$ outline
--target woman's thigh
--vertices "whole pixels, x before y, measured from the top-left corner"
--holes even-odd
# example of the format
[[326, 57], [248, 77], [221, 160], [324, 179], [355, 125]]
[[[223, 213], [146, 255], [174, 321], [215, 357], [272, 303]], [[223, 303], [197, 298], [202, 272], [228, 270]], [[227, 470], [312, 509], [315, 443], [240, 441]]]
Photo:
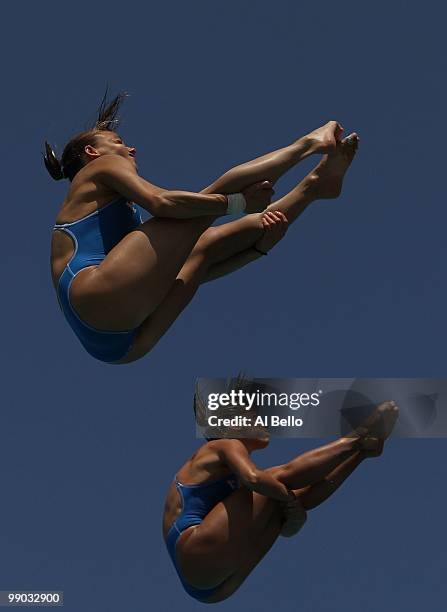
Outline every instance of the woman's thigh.
[[152, 219], [142, 224], [140, 228], [131, 232], [113, 248], [100, 265], [95, 268], [82, 271], [73, 282], [70, 295], [72, 303], [81, 318], [91, 325], [100, 329], [118, 330], [134, 328], [138, 326], [153, 312], [166, 296], [197, 241], [213, 220], [210, 216], [187, 220], [167, 219]]
[[246, 560], [245, 564], [241, 564], [235, 573], [233, 574], [223, 583], [216, 590], [212, 598], [208, 600], [211, 603], [218, 602], [228, 598], [242, 585], [251, 573], [273, 545], [279, 535], [280, 527], [280, 520], [278, 515], [273, 515], [263, 533], [262, 539], [256, 542], [251, 551], [250, 557]]
[[205, 518], [201, 525], [184, 533], [177, 544], [177, 554], [179, 563], [186, 580], [198, 588], [208, 588], [220, 584], [231, 577], [246, 575], [247, 568], [254, 567], [273, 543], [279, 533], [281, 518], [281, 512], [279, 502], [250, 491], [245, 488], [241, 488], [215, 506]]

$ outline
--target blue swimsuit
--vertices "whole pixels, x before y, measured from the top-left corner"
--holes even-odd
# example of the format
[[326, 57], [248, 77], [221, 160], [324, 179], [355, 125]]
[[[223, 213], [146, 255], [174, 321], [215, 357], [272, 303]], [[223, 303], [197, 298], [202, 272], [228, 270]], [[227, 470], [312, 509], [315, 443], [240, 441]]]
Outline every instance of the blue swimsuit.
[[173, 523], [166, 537], [167, 548], [181, 582], [186, 592], [195, 599], [202, 601], [212, 596], [221, 585], [207, 589], [199, 589], [188, 584], [183, 577], [176, 558], [176, 543], [182, 532], [194, 525], [199, 525], [210, 510], [239, 487], [238, 478], [232, 474], [223, 479], [209, 483], [194, 485], [184, 485], [175, 479], [176, 488], [180, 495], [182, 502], [182, 512]]
[[72, 223], [56, 224], [53, 230], [60, 230], [70, 235], [74, 242], [75, 251], [59, 279], [57, 291], [60, 306], [68, 322], [84, 347], [92, 356], [102, 361], [111, 363], [122, 359], [129, 351], [133, 342], [136, 330], [118, 331], [107, 331], [95, 329], [80, 319], [70, 302], [70, 287], [76, 275], [83, 269], [89, 266], [100, 264], [115, 245], [130, 232], [138, 227], [141, 223], [141, 216], [136, 206], [128, 204], [126, 198], [119, 198], [86, 216]]

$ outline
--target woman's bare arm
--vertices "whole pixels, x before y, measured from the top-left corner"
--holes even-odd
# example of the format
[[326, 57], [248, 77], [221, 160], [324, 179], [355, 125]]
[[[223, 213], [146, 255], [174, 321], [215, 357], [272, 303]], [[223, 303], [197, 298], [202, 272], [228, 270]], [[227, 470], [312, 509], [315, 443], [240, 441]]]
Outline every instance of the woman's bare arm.
[[289, 492], [285, 486], [270, 474], [257, 468], [257, 466], [253, 463], [247, 450], [243, 443], [239, 440], [223, 440], [216, 444], [219, 458], [236, 474], [243, 485], [247, 488], [263, 495], [283, 502], [289, 500], [290, 496]]
[[[135, 167], [131, 161], [115, 155], [103, 155], [92, 162], [93, 178], [115, 192], [120, 193], [129, 200], [139, 204], [154, 216], [171, 218], [184, 219], [206, 216], [212, 216], [216, 217], [227, 214], [229, 196], [217, 193], [212, 194], [198, 193], [179, 190], [168, 190], [155, 186], [138, 175]], [[273, 191], [268, 181], [261, 181], [246, 188], [243, 192], [246, 205], [244, 213], [251, 213], [263, 211], [270, 204]]]
[[93, 178], [99, 181], [107, 187], [119, 193], [130, 201], [137, 203], [154, 216], [173, 218], [190, 218], [208, 215], [213, 216], [220, 216], [226, 214], [228, 202], [226, 195], [216, 194], [200, 194], [183, 191], [171, 191], [155, 186], [138, 175], [131, 161], [114, 155], [103, 155], [92, 163]]

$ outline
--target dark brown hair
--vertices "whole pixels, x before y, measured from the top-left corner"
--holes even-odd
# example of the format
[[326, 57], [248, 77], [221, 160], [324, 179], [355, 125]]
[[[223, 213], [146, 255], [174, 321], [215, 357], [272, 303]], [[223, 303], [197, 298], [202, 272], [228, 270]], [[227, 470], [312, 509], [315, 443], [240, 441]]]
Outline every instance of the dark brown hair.
[[107, 88], [97, 112], [97, 118], [91, 128], [74, 136], [65, 146], [60, 161], [57, 157], [53, 149], [49, 143], [45, 140], [45, 152], [43, 156], [45, 166], [54, 180], [60, 180], [66, 178], [72, 181], [77, 172], [84, 166], [83, 157], [84, 147], [90, 144], [94, 146], [97, 141], [97, 137], [100, 132], [107, 131], [114, 131], [119, 121], [117, 115], [119, 108], [127, 93], [121, 92], [113, 98], [111, 102], [107, 104], [107, 96], [108, 92]]
[[[199, 428], [200, 432], [207, 441], [211, 441], [223, 438], [232, 438], [232, 428], [227, 426], [217, 427], [208, 425], [208, 413], [206, 404], [197, 380], [195, 388], [195, 392], [193, 402], [193, 407], [196, 424]], [[234, 378], [228, 379], [225, 391], [229, 394], [232, 390], [237, 391], [241, 390], [246, 391], [250, 391], [253, 385], [253, 380], [248, 378], [241, 372]], [[233, 407], [229, 407], [215, 413], [222, 417], [241, 416], [246, 414], [245, 408], [238, 406]]]

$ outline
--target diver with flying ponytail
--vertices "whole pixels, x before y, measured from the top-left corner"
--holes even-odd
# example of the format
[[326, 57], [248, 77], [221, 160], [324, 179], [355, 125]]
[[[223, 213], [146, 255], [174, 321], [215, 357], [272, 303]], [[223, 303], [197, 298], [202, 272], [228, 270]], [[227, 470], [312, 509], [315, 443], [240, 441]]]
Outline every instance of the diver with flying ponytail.
[[[90, 129], [75, 136], [66, 144], [60, 160], [49, 143], [45, 142], [44, 163], [53, 180], [70, 180], [68, 192], [58, 214], [53, 233], [51, 260], [53, 281], [64, 316], [87, 351], [99, 360], [110, 363], [129, 363], [148, 353], [172, 324], [192, 298], [200, 284], [229, 273], [263, 256], [285, 235], [287, 227], [316, 199], [337, 197], [341, 191], [343, 178], [356, 152], [359, 137], [355, 134], [341, 140], [342, 128], [336, 121], [332, 121], [285, 147], [233, 168], [199, 193], [162, 189], [139, 176], [135, 148], [127, 145], [116, 131], [117, 113], [126, 94], [119, 94], [108, 104], [106, 92], [99, 109], [96, 121]], [[289, 193], [271, 204], [274, 183], [289, 169], [312, 154], [322, 154], [323, 158], [313, 171]], [[210, 227], [222, 215], [244, 213], [244, 217], [216, 227]], [[143, 223], [135, 203], [147, 210], [153, 217]]]

